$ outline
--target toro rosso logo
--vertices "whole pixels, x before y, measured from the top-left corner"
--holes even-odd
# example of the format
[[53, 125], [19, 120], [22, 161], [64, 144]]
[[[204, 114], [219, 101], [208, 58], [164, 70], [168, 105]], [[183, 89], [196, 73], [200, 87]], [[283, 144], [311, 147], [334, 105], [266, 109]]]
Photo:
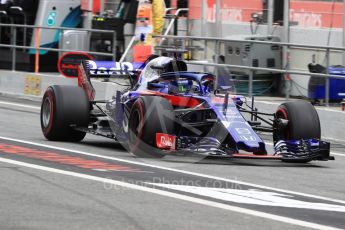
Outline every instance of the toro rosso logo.
[[89, 61], [87, 62], [88, 66], [90, 75], [121, 75], [125, 74], [129, 72], [134, 72], [142, 68], [143, 64], [143, 63], [118, 62], [108, 61]]

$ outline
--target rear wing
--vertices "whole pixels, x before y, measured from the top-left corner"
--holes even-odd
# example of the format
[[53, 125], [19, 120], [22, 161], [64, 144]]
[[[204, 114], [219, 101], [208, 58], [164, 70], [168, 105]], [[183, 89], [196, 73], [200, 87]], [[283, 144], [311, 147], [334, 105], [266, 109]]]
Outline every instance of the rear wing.
[[84, 68], [87, 75], [91, 78], [114, 78], [126, 76], [138, 73], [139, 72], [145, 67], [144, 63], [139, 63], [123, 62], [105, 61], [101, 61], [85, 60], [87, 61], [82, 61], [83, 67]]
[[84, 89], [87, 94], [90, 101], [94, 100], [95, 96], [95, 91], [93, 85], [92, 87], [91, 79], [122, 79], [120, 78], [126, 79], [130, 78], [131, 84], [132, 84], [131, 78], [134, 77], [141, 72], [141, 70], [145, 67], [144, 63], [117, 62], [111, 61], [103, 61], [83, 60], [79, 66], [78, 71], [78, 85]]

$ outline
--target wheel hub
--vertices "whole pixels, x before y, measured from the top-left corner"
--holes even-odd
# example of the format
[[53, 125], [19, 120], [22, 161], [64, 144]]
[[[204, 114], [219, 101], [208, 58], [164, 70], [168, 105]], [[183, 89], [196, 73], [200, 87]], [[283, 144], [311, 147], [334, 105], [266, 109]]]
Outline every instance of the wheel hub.
[[50, 120], [51, 116], [51, 102], [49, 98], [47, 98], [49, 97], [45, 98], [42, 108], [42, 121], [44, 128], [47, 128], [49, 125]]

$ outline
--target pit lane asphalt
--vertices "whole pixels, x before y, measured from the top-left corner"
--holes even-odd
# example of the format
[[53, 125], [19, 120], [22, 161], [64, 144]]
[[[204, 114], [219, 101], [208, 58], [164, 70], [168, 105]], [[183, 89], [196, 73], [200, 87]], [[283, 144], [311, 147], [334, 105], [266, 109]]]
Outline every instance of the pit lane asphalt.
[[[63, 228], [74, 229], [116, 229], [120, 228], [129, 229], [208, 229], [212, 228], [227, 229], [231, 228], [242, 229], [273, 229], [280, 228], [285, 229], [296, 228], [296, 226], [280, 222], [234, 212], [148, 193], [131, 189], [116, 189], [105, 184], [34, 169], [14, 164], [1, 163], [1, 188], [0, 203], [2, 207], [0, 214], [0, 229], [14, 229], [59, 229]], [[307, 164], [289, 164], [269, 161], [209, 160], [191, 164], [178, 162], [165, 161], [145, 160], [134, 158], [121, 147], [113, 141], [89, 135], [82, 143], [47, 142], [43, 137], [40, 129], [38, 103], [29, 101], [5, 98], [0, 98], [0, 101], [27, 105], [26, 107], [10, 104], [0, 103], [0, 136], [71, 149], [142, 163], [151, 164], [235, 180], [248, 182], [266, 186], [341, 200], [345, 200], [345, 157], [336, 155], [336, 161], [324, 162], [314, 162]], [[345, 222], [342, 217], [344, 213], [323, 211], [313, 211], [301, 209], [285, 209], [274, 207], [260, 207], [242, 204], [241, 207], [267, 212], [310, 222], [341, 228], [345, 227]], [[165, 171], [134, 165], [135, 169], [140, 168], [143, 172], [105, 172], [94, 172], [90, 173], [99, 177], [116, 179], [122, 181], [150, 181], [151, 171], [167, 181], [183, 177], [188, 181], [199, 180], [198, 176], [182, 175], [172, 171]], [[44, 162], [38, 159], [33, 159], [23, 156], [16, 156], [1, 153], [0, 158], [9, 159], [88, 174], [90, 170], [75, 168], [54, 162]], [[20, 146], [48, 151], [46, 148], [0, 139], [0, 143], [10, 145]], [[71, 156], [81, 156], [75, 153], [49, 149], [55, 153]], [[334, 150], [342, 155], [342, 148], [338, 148]], [[248, 189], [244, 186], [240, 189]], [[222, 203], [227, 201], [216, 201]]]

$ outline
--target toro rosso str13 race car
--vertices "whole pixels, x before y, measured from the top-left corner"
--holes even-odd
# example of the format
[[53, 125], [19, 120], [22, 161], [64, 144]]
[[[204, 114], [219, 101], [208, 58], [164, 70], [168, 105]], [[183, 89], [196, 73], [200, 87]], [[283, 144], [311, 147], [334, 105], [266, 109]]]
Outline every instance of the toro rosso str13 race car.
[[[251, 158], [280, 159], [287, 162], [307, 162], [313, 160], [329, 160], [334, 158], [330, 156], [330, 144], [321, 140], [321, 132], [319, 118], [315, 109], [310, 103], [303, 101], [292, 101], [281, 104], [274, 114], [257, 111], [252, 100], [251, 106], [247, 103], [244, 97], [231, 94], [228, 86], [215, 88], [216, 77], [210, 73], [188, 72], [186, 62], [168, 57], [157, 57], [144, 63], [120, 63], [105, 61], [82, 61], [78, 70], [78, 86], [69, 86], [55, 85], [48, 88], [43, 97], [41, 109], [41, 125], [44, 136], [49, 140], [56, 141], [80, 141], [89, 133], [113, 139], [123, 144], [130, 152], [140, 157], [160, 157], [173, 154], [199, 154], [207, 156], [226, 156], [240, 158]], [[109, 84], [116, 84], [127, 87], [124, 91], [114, 90], [113, 98], [104, 100], [95, 100], [95, 92], [91, 79], [101, 79]], [[273, 141], [273, 150], [269, 153], [267, 144], [258, 134], [267, 132], [271, 134]]]

